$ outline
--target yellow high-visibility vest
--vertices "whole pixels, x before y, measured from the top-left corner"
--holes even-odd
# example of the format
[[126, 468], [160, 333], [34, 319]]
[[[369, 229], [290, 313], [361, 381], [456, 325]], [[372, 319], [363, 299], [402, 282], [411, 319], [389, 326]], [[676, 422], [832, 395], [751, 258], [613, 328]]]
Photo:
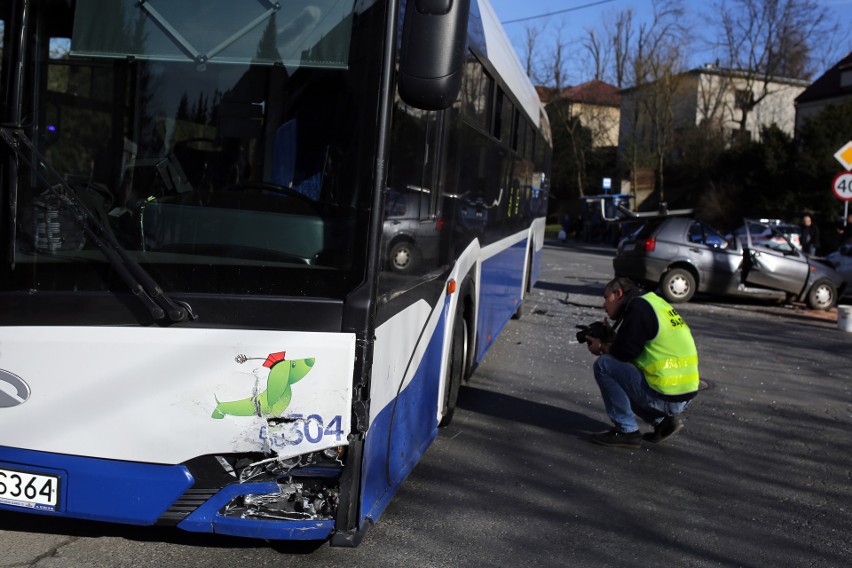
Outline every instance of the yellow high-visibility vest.
[[657, 335], [645, 344], [643, 351], [634, 362], [641, 371], [649, 384], [655, 390], [666, 395], [679, 395], [697, 391], [699, 386], [698, 361], [697, 350], [690, 330], [682, 318], [672, 306], [654, 293], [647, 293], [640, 297], [651, 305], [657, 317], [659, 328]]

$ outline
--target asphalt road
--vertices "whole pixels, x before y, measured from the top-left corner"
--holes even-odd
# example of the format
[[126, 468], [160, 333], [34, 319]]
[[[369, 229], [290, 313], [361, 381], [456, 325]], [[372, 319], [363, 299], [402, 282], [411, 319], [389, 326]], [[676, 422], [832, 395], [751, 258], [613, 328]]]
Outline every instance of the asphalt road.
[[708, 385], [688, 411], [686, 428], [665, 443], [636, 450], [605, 448], [588, 443], [587, 434], [610, 427], [591, 373], [592, 356], [574, 340], [575, 325], [603, 317], [601, 291], [611, 274], [611, 251], [602, 248], [552, 245], [545, 248], [542, 279], [526, 301], [524, 319], [511, 322], [461, 395], [454, 423], [443, 431], [358, 549], [301, 547], [183, 533], [173, 530], [125, 527], [0, 514], [1, 567], [156, 567], [165, 566], [480, 567], [649, 566], [836, 567], [852, 565], [852, 334], [836, 330], [836, 313], [814, 313], [803, 308], [701, 298], [679, 308], [698, 342], [701, 375]]

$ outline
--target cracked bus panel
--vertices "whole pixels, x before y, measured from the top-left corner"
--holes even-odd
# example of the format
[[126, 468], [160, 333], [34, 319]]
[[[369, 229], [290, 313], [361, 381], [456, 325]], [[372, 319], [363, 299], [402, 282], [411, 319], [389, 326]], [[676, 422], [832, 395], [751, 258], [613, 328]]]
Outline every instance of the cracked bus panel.
[[274, 453], [284, 458], [292, 458], [296, 452], [317, 451], [346, 445], [349, 419], [343, 408], [348, 408], [348, 389], [328, 390], [324, 391], [324, 408], [336, 408], [328, 403], [337, 400], [346, 400], [347, 404], [326, 412], [313, 400], [308, 406], [300, 396], [294, 397], [293, 385], [305, 380], [296, 391], [315, 390], [323, 386], [321, 377], [310, 382], [310, 374], [317, 360], [313, 358], [287, 359], [285, 351], [270, 354], [266, 357], [251, 357], [241, 354], [235, 357], [236, 364], [249, 364], [253, 361], [263, 361], [251, 371], [252, 383], [250, 396], [235, 400], [221, 401], [218, 395], [214, 395], [216, 405], [211, 415], [211, 419], [220, 420], [231, 417], [236, 420], [252, 417], [261, 418], [258, 436], [264, 452]]

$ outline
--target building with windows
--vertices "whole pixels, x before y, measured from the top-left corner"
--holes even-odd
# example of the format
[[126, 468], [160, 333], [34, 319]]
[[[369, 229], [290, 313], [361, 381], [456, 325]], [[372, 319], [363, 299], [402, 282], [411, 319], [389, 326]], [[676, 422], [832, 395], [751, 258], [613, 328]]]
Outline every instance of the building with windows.
[[795, 99], [795, 122], [797, 131], [808, 118], [817, 114], [828, 105], [835, 105], [852, 98], [852, 51], [830, 69], [818, 78]]
[[621, 97], [617, 86], [596, 79], [579, 85], [559, 90], [547, 87], [537, 87], [539, 95], [547, 110], [553, 124], [555, 118], [563, 121], [575, 118], [592, 133], [592, 148], [616, 147], [618, 145]]
[[628, 175], [622, 182], [622, 191], [634, 192], [639, 203], [653, 191], [661, 164], [674, 165], [683, 160], [686, 152], [706, 153], [709, 145], [718, 150], [728, 146], [737, 139], [760, 140], [762, 129], [774, 125], [792, 137], [795, 129], [795, 99], [810, 85], [807, 81], [781, 77], [766, 77], [756, 73], [727, 69], [712, 65], [701, 67], [621, 91], [621, 101], [618, 154], [621, 170]]
[[722, 132], [729, 141], [740, 136], [746, 136], [752, 140], [759, 140], [761, 130], [773, 124], [792, 136], [794, 132], [796, 117], [795, 99], [808, 87], [809, 82], [797, 79], [778, 77], [764, 77], [756, 74], [708, 65], [655, 82], [621, 91], [622, 99], [619, 147], [620, 151], [637, 139], [659, 139], [662, 129], [667, 128], [671, 133], [694, 127], [709, 127]]

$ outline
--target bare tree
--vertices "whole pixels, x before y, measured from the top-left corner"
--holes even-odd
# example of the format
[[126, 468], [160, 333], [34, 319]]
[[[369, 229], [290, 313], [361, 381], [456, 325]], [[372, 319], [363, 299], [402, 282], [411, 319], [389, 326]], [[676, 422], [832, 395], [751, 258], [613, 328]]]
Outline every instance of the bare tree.
[[608, 70], [613, 49], [613, 43], [609, 41], [605, 34], [594, 28], [586, 28], [584, 37], [582, 44], [591, 62], [595, 80], [605, 80], [606, 75]]
[[767, 96], [772, 95], [776, 78], [789, 78], [808, 79], [814, 73], [815, 47], [820, 39], [832, 36], [838, 25], [830, 20], [827, 10], [819, 0], [723, 0], [714, 6], [713, 22], [717, 33], [717, 48], [722, 58], [722, 66], [728, 73], [728, 88], [741, 93], [737, 100], [739, 130], [745, 132], [749, 115]]
[[590, 67], [595, 78], [612, 83], [622, 89], [628, 82], [629, 69], [631, 52], [635, 42], [634, 13], [632, 9], [627, 9], [619, 12], [606, 14], [597, 25], [586, 29], [582, 38], [582, 47], [591, 63]]
[[611, 29], [613, 30], [610, 39], [613, 51], [613, 59], [615, 83], [620, 89], [625, 85], [629, 61], [629, 55], [634, 33], [633, 23], [634, 13], [632, 9], [628, 9], [618, 13], [615, 17]]
[[554, 175], [558, 176], [567, 191], [565, 195], [575, 192], [580, 196], [586, 195], [590, 189], [589, 172], [590, 164], [600, 163], [599, 152], [601, 147], [617, 145], [618, 110], [594, 98], [598, 95], [597, 85], [591, 85], [591, 91], [580, 86], [567, 88], [567, 68], [570, 56], [579, 50], [587, 55], [585, 59], [591, 63], [596, 79], [603, 79], [609, 67], [612, 44], [605, 32], [591, 29], [586, 30], [586, 35], [575, 48], [566, 41], [562, 32], [565, 25], [561, 24], [552, 44], [552, 48], [544, 66], [547, 84], [555, 87], [554, 95], [547, 107], [558, 155]]
[[681, 81], [689, 39], [682, 6], [677, 0], [656, 0], [654, 4], [654, 13], [652, 21], [639, 26], [634, 43], [628, 53], [628, 77], [634, 85], [623, 108], [622, 124], [627, 126], [628, 138], [622, 149], [622, 156], [629, 166], [634, 188], [637, 183], [637, 172], [647, 165], [652, 165], [655, 171], [657, 188], [661, 201], [665, 201], [664, 169], [674, 140], [675, 98], [681, 86]]
[[535, 81], [538, 81], [540, 73], [537, 65], [535, 56], [538, 43], [538, 38], [543, 34], [543, 28], [529, 23], [525, 27], [525, 37], [524, 54], [525, 67], [527, 75]]
[[558, 94], [566, 85], [567, 77], [567, 68], [569, 52], [567, 39], [565, 40], [563, 32], [565, 26], [564, 22], [557, 27], [554, 42], [549, 55], [546, 59], [546, 63], [543, 66], [543, 72], [547, 82], [553, 86]]

